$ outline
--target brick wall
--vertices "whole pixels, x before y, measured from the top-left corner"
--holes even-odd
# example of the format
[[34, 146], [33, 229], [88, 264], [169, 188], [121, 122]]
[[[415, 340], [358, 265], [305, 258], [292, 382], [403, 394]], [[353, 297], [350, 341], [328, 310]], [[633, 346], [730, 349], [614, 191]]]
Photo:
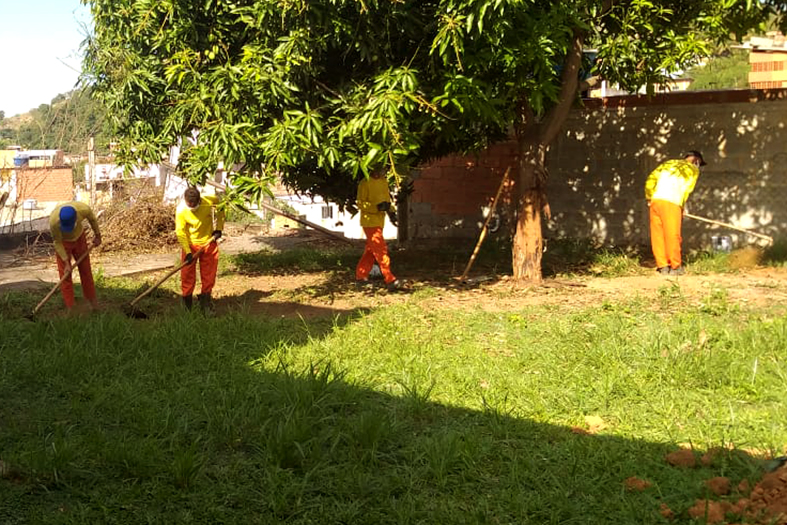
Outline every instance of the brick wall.
[[[415, 175], [414, 191], [408, 200], [409, 230], [406, 234], [407, 238], [452, 237], [462, 237], [476, 235], [484, 219], [483, 213], [492, 202], [507, 167], [513, 164], [516, 157], [516, 146], [513, 142], [493, 146], [481, 153], [466, 157], [454, 155], [442, 158], [420, 169]], [[511, 187], [510, 183], [502, 197], [503, 201], [510, 199]]]
[[74, 191], [72, 171], [70, 168], [50, 168], [17, 170], [17, 184], [20, 202], [29, 199], [34, 199], [40, 202], [61, 202], [73, 200], [74, 196]]
[[[561, 134], [550, 149], [547, 161], [550, 176], [548, 190], [553, 219], [545, 223], [545, 237], [591, 238], [609, 244], [646, 244], [648, 240], [647, 207], [643, 197], [645, 177], [662, 161], [680, 156], [687, 149], [701, 149], [708, 163], [689, 202], [689, 212], [782, 237], [787, 225], [787, 206], [782, 205], [787, 195], [787, 129], [784, 118], [787, 113], [787, 90], [758, 91], [744, 90], [717, 92], [687, 92], [586, 101], [585, 107], [572, 113]], [[423, 168], [414, 175], [414, 192], [410, 198], [407, 238], [472, 237], [479, 233], [486, 207], [493, 197], [505, 166], [515, 161], [515, 145], [503, 143], [477, 156], [444, 158]], [[684, 238], [688, 247], [708, 246], [711, 235], [719, 232], [714, 227], [686, 220]], [[750, 239], [726, 230], [738, 244]]]

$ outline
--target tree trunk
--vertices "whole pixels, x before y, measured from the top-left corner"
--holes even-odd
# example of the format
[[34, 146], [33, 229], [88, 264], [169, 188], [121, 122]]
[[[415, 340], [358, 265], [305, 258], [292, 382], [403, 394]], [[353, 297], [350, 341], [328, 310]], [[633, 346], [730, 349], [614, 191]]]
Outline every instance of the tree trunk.
[[[529, 103], [525, 93], [521, 94], [518, 104], [519, 118], [514, 124], [519, 147], [518, 212], [517, 225], [512, 247], [513, 255], [513, 275], [516, 280], [530, 280], [538, 282], [542, 279], [541, 265], [543, 246], [541, 212], [549, 219], [550, 212], [546, 194], [547, 173], [545, 167], [546, 147], [555, 139], [567, 119], [578, 92], [579, 74], [583, 54], [584, 30], [578, 27], [573, 30], [572, 45], [564, 62], [559, 99], [542, 119], [538, 119]], [[605, 0], [605, 10], [609, 10], [614, 2]]]
[[542, 280], [541, 266], [543, 249], [543, 243], [541, 213], [549, 214], [545, 190], [546, 175], [545, 166], [545, 147], [534, 137], [519, 137], [519, 164], [517, 222], [512, 248], [513, 276], [517, 281], [528, 280], [538, 282]]

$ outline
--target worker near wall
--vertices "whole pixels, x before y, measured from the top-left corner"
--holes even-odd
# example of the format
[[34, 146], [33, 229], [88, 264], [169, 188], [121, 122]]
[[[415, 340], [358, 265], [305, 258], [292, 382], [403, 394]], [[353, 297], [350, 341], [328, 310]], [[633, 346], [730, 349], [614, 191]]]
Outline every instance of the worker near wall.
[[[215, 196], [202, 196], [195, 187], [190, 187], [185, 191], [183, 200], [179, 204], [176, 211], [176, 234], [182, 249], [181, 261], [186, 263], [181, 270], [181, 283], [183, 303], [187, 309], [191, 309], [193, 304], [193, 294], [196, 284], [196, 268], [199, 261], [201, 284], [201, 292], [198, 296], [199, 304], [203, 311], [213, 310], [212, 299], [212, 290], [215, 284], [219, 258], [219, 249], [216, 241], [221, 237], [225, 219], [225, 213], [216, 209], [219, 199]], [[205, 249], [197, 255], [201, 248]]]
[[682, 275], [686, 272], [682, 262], [681, 242], [682, 218], [686, 202], [694, 188], [700, 173], [700, 166], [707, 165], [700, 152], [692, 149], [686, 153], [683, 160], [676, 159], [667, 161], [659, 165], [648, 177], [645, 186], [645, 195], [649, 208], [651, 243], [658, 273], [665, 275]]
[[[54, 243], [57, 264], [60, 280], [68, 273], [68, 277], [61, 283], [61, 290], [66, 308], [71, 309], [75, 303], [73, 283], [71, 274], [72, 268], [71, 259], [77, 260], [88, 251], [86, 236], [83, 221], [87, 220], [92, 228], [93, 234], [92, 246], [96, 247], [101, 244], [101, 235], [96, 216], [90, 207], [82, 202], [73, 201], [58, 205], [50, 215], [50, 230]], [[78, 265], [83, 295], [95, 310], [98, 305], [89, 254]]]
[[383, 231], [386, 215], [395, 213], [392, 203], [387, 179], [382, 171], [377, 171], [372, 173], [369, 178], [363, 179], [359, 184], [357, 192], [357, 204], [361, 214], [360, 222], [366, 237], [366, 243], [364, 252], [356, 268], [356, 287], [363, 287], [369, 284], [369, 275], [376, 260], [389, 290], [393, 291], [401, 289], [403, 284], [391, 271], [387, 245], [383, 236]]

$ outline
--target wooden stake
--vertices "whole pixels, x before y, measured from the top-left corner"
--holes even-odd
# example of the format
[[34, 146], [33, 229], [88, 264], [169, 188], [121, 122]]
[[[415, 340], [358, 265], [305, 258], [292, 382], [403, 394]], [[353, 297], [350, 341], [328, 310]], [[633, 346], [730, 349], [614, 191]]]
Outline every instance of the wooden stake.
[[481, 246], [484, 240], [488, 230], [488, 226], [494, 214], [501, 194], [510, 173], [510, 167], [508, 167], [505, 172], [484, 223], [476, 245], [470, 259], [467, 264], [463, 273], [459, 280], [464, 282], [479, 252]]
[[96, 206], [97, 195], [96, 191], [96, 179], [95, 158], [94, 137], [91, 136], [88, 140], [87, 150], [88, 148], [88, 160], [90, 188], [90, 202], [92, 207]]

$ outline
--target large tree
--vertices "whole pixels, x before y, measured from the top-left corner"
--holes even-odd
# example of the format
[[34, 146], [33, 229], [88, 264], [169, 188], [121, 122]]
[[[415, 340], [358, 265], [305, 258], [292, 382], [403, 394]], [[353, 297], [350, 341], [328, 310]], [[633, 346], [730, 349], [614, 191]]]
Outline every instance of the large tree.
[[630, 89], [657, 84], [662, 78], [707, 54], [715, 43], [743, 33], [777, 10], [784, 10], [784, 2], [746, 0], [234, 0], [82, 0], [91, 7], [96, 30], [86, 43], [85, 76], [105, 103], [122, 142], [121, 156], [134, 163], [158, 161], [169, 146], [179, 141], [184, 147], [181, 169], [191, 180], [200, 181], [220, 163], [244, 165], [235, 176], [235, 193], [257, 198], [272, 172], [300, 191], [317, 193], [340, 203], [351, 203], [356, 179], [387, 166], [395, 176], [409, 167], [446, 153], [469, 151], [499, 140], [515, 139], [518, 144], [516, 227], [513, 245], [514, 277], [541, 279], [541, 213], [547, 212], [545, 155], [585, 85], [599, 76]]

